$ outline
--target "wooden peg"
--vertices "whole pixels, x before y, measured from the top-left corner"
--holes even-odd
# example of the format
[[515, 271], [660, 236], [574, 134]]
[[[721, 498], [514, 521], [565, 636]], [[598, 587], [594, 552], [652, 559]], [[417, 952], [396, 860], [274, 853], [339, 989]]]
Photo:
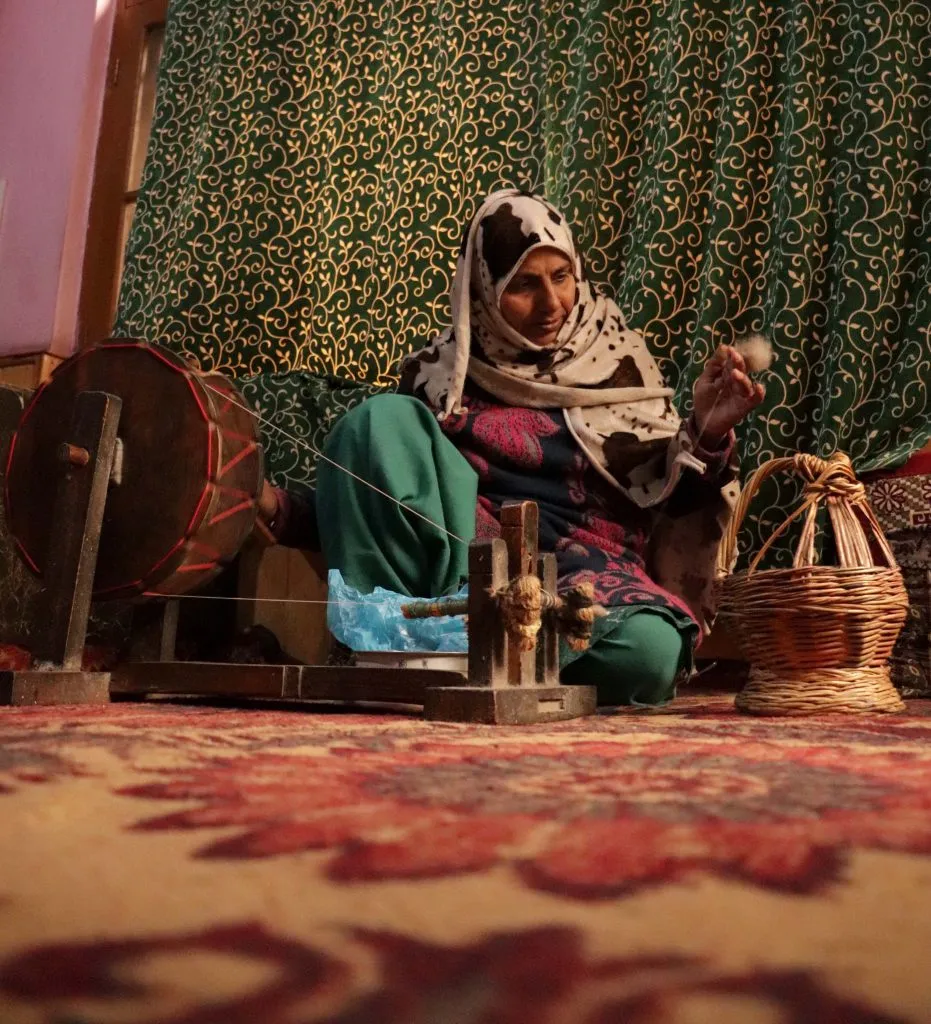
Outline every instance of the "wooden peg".
[[83, 468], [87, 466], [91, 459], [91, 455], [87, 448], [82, 447], [68, 443], [62, 443], [59, 448], [58, 453], [60, 461], [76, 468]]

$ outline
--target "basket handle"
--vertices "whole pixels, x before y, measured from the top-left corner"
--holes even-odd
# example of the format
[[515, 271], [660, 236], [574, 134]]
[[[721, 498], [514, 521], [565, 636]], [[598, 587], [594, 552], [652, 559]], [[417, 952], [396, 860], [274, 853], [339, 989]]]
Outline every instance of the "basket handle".
[[748, 575], [756, 570], [766, 553], [796, 519], [805, 516], [802, 532], [793, 562], [795, 568], [813, 565], [816, 518], [820, 504], [826, 500], [837, 543], [838, 557], [842, 567], [874, 565], [870, 539], [874, 541], [887, 567], [896, 567], [896, 561], [880, 526], [867, 501], [864, 485], [856, 478], [850, 459], [845, 453], [836, 452], [826, 459], [803, 453], [771, 460], [758, 468], [752, 475], [743, 489], [718, 550], [717, 571], [719, 576], [729, 575], [737, 555], [737, 539], [751, 502], [765, 481], [778, 472], [792, 470], [806, 481], [802, 503], [771, 535], [753, 559], [748, 569]]

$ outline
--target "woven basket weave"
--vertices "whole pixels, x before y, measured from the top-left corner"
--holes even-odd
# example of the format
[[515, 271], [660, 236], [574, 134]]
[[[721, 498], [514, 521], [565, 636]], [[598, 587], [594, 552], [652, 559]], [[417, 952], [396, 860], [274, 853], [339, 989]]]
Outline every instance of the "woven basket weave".
[[[718, 558], [719, 614], [728, 622], [751, 668], [748, 682], [737, 698], [737, 707], [744, 712], [763, 715], [802, 715], [829, 712], [895, 712], [905, 708], [889, 677], [888, 659], [906, 618], [909, 600], [895, 559], [846, 455], [838, 452], [826, 460], [803, 454], [773, 460], [760, 467], [746, 484], [720, 548]], [[783, 471], [794, 471], [806, 482], [800, 507], [773, 533], [745, 571], [731, 573], [736, 560], [738, 534], [753, 499], [766, 478]], [[795, 520], [803, 517], [803, 527], [791, 569], [758, 570], [762, 557]], [[816, 516], [821, 505], [826, 503], [838, 553], [839, 566], [815, 565]]]

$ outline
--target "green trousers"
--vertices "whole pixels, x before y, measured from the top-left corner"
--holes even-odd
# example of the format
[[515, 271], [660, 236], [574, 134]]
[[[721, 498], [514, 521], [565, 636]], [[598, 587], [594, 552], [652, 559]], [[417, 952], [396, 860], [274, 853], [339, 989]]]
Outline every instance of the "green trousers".
[[[439, 597], [458, 590], [468, 575], [468, 543], [474, 536], [478, 476], [442, 431], [426, 405], [406, 396], [382, 395], [369, 399], [341, 418], [329, 437], [324, 455], [343, 469], [321, 459], [318, 467], [317, 512], [323, 553], [328, 566], [339, 570], [348, 584], [366, 593], [378, 586], [411, 597]], [[606, 620], [600, 620], [591, 647], [580, 656], [561, 646], [561, 679], [565, 683], [596, 685], [601, 704], [661, 705], [674, 696], [677, 677], [691, 664], [691, 643], [686, 631], [660, 610], [628, 607], [612, 610]]]

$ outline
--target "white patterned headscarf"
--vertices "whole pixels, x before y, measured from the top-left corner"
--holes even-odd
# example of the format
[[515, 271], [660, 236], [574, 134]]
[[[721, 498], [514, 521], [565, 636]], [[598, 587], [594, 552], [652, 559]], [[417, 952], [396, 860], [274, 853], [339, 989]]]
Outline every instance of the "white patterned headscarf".
[[[642, 507], [651, 507], [668, 497], [691, 458], [692, 442], [671, 402], [672, 394], [640, 335], [629, 329], [617, 304], [588, 282], [567, 221], [547, 200], [511, 188], [489, 195], [472, 219], [461, 248], [451, 294], [453, 325], [408, 360], [415, 391], [420, 390], [441, 419], [459, 410], [467, 378], [504, 403], [522, 407], [562, 409], [571, 433], [595, 469]], [[502, 316], [500, 297], [529, 254], [542, 248], [556, 249], [571, 262], [577, 285], [576, 300], [552, 346], [540, 347], [517, 332]]]

